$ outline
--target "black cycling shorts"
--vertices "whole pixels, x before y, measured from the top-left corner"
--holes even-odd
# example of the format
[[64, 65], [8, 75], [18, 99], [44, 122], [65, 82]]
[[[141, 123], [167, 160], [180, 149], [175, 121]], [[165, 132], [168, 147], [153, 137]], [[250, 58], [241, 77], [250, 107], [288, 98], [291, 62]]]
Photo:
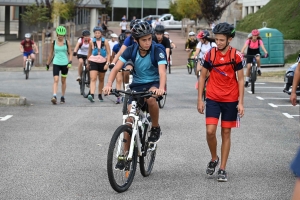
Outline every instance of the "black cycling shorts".
[[67, 65], [59, 65], [53, 64], [53, 76], [59, 76], [59, 72], [61, 71], [61, 77], [67, 77], [68, 72], [68, 68]]
[[80, 59], [80, 58], [85, 59], [87, 59], [87, 55], [77, 54], [77, 58]]
[[90, 71], [95, 70], [99, 72], [105, 73], [107, 70], [104, 70], [104, 69], [106, 62], [102, 63], [98, 63], [90, 61]]
[[[260, 50], [258, 49], [254, 49], [248, 48], [247, 55], [253, 55], [260, 54]], [[247, 57], [247, 64], [250, 63], [252, 63], [253, 59], [253, 57]]]

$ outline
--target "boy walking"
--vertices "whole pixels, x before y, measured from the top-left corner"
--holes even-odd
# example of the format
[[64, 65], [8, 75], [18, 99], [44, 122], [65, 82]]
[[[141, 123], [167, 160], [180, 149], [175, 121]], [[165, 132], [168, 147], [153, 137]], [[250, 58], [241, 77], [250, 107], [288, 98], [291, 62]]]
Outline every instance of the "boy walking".
[[[206, 136], [211, 155], [211, 159], [207, 166], [206, 173], [210, 176], [214, 174], [216, 167], [221, 163], [218, 171], [217, 180], [223, 182], [227, 182], [227, 172], [225, 171], [230, 149], [231, 139], [231, 128], [239, 127], [239, 117], [244, 116], [244, 108], [243, 104], [244, 100], [244, 79], [243, 68], [245, 64], [243, 61], [241, 53], [232, 48], [229, 44], [235, 35], [235, 30], [233, 26], [225, 22], [219, 24], [214, 27], [213, 32], [215, 35], [215, 39], [217, 46], [210, 49], [204, 56], [201, 65], [203, 66], [198, 84], [198, 99], [197, 108], [199, 113], [204, 114], [204, 107], [206, 107]], [[221, 152], [221, 157], [220, 162], [217, 153], [217, 143], [216, 134], [217, 126], [220, 115], [221, 115], [221, 135], [222, 139]], [[202, 99], [202, 95], [204, 88], [204, 81], [209, 70], [210, 75], [206, 87], [206, 106], [205, 105]]]

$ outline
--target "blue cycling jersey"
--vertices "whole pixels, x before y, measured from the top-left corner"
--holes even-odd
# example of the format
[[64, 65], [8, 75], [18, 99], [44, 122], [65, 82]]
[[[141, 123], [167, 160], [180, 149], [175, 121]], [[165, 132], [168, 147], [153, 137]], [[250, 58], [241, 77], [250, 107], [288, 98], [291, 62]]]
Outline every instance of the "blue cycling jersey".
[[135, 43], [135, 42], [132, 36], [130, 36], [132, 35], [128, 36], [125, 40], [123, 44], [127, 47], [128, 47]]

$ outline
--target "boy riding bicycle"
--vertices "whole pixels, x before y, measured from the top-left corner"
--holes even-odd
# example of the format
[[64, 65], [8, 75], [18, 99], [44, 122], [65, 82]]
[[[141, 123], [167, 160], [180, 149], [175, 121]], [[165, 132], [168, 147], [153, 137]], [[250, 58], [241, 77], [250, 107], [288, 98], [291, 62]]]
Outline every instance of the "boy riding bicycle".
[[31, 39], [31, 35], [30, 33], [26, 33], [25, 36], [25, 40], [23, 40], [20, 44], [20, 50], [23, 54], [23, 70], [25, 74], [25, 65], [26, 61], [30, 55], [32, 67], [35, 59], [35, 53], [38, 53], [38, 49], [36, 45]]
[[[153, 92], [157, 95], [160, 96], [164, 94], [164, 89], [166, 82], [166, 73], [165, 66], [167, 63], [165, 54], [161, 48], [154, 46], [156, 43], [152, 41], [152, 29], [148, 22], [140, 22], [134, 25], [132, 29], [132, 35], [137, 42], [133, 45], [128, 47], [120, 57], [114, 68], [112, 70], [108, 79], [107, 84], [103, 89], [105, 94], [109, 94], [112, 88], [113, 81], [125, 62], [132, 58], [133, 53], [134, 49], [138, 49], [136, 54], [134, 56], [135, 60], [133, 60], [134, 64], [134, 70], [132, 84], [130, 85], [130, 89], [138, 92], [141, 91], [148, 90]], [[155, 98], [151, 97], [146, 100], [148, 105], [150, 115], [152, 120], [152, 124], [151, 135], [148, 141], [154, 143], [158, 142], [160, 138], [161, 134], [161, 130], [158, 122], [159, 118], [159, 108]], [[156, 63], [156, 67], [152, 62], [150, 49], [154, 47], [156, 52], [152, 52], [154, 55], [154, 59]]]

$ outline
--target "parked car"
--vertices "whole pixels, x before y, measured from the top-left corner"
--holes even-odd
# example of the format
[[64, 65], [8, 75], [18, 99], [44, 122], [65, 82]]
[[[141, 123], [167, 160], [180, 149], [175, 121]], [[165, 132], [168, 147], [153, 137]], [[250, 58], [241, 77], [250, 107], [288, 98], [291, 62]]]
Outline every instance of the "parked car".
[[[287, 70], [285, 74], [284, 80], [285, 84], [284, 87], [283, 92], [289, 94], [290, 96], [292, 89], [293, 79], [294, 77], [294, 73], [297, 67], [298, 63], [299, 62], [295, 63], [290, 67]], [[297, 96], [300, 96], [300, 82], [299, 85], [298, 84], [296, 92]]]
[[[159, 22], [160, 21], [163, 26], [164, 24], [165, 29], [181, 29], [182, 27], [182, 21], [180, 21], [176, 19], [175, 18], [172, 14], [164, 14], [159, 18]], [[190, 25], [194, 25], [195, 23], [195, 21], [193, 20], [191, 20], [187, 23]]]
[[148, 18], [150, 18], [150, 20], [157, 20], [155, 19], [160, 18], [161, 15], [147, 15], [149, 16], [146, 16], [140, 20], [143, 21], [147, 21]]

